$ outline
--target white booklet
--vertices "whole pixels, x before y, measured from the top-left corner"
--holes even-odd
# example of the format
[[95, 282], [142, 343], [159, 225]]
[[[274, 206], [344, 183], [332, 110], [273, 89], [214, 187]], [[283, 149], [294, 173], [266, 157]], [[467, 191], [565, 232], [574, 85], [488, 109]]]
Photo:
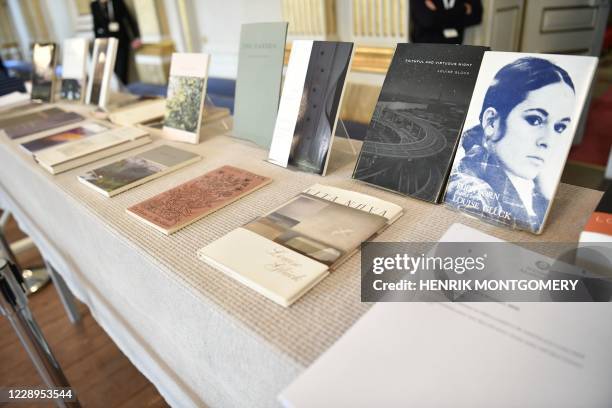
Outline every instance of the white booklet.
[[112, 38], [99, 38], [94, 41], [94, 46], [92, 62], [89, 73], [89, 77], [86, 96], [85, 103], [99, 106], [100, 108], [105, 109], [109, 101], [109, 94], [110, 82], [113, 75], [118, 45], [118, 39]]
[[88, 47], [88, 40], [84, 38], [70, 38], [63, 41], [62, 74], [60, 94], [62, 99], [67, 100], [81, 102], [84, 100], [85, 92], [86, 72]]
[[174, 53], [172, 56], [163, 129], [163, 137], [170, 140], [196, 144], [200, 142], [200, 129], [202, 122], [202, 115], [206, 91], [210, 55], [195, 53]]
[[132, 127], [125, 127], [123, 128], [116, 128], [73, 141], [45, 149], [35, 153], [34, 158], [40, 165], [52, 174], [56, 174], [104, 158], [114, 155], [151, 142], [150, 138], [145, 130]]
[[[356, 252], [362, 243], [378, 233], [401, 216], [403, 209], [398, 205], [367, 195], [334, 187], [317, 184], [307, 189], [280, 207], [240, 228], [234, 230], [198, 251], [199, 258], [282, 306], [288, 307], [314, 286], [330, 272]], [[241, 256], [236, 256], [236, 247], [241, 247]]]
[[325, 175], [338, 119], [347, 77], [351, 65], [353, 52], [353, 43], [346, 42], [297, 40], [293, 42], [268, 158], [269, 162], [286, 168], [288, 164], [304, 171]]
[[[279, 401], [287, 408], [318, 407], [608, 407], [612, 398], [612, 389], [609, 384], [612, 377], [612, 308], [610, 303], [399, 303], [377, 303], [353, 326], [279, 395]], [[451, 242], [497, 242], [501, 240], [460, 224], [453, 224], [440, 241]], [[521, 267], [525, 259], [517, 259], [517, 269]]]

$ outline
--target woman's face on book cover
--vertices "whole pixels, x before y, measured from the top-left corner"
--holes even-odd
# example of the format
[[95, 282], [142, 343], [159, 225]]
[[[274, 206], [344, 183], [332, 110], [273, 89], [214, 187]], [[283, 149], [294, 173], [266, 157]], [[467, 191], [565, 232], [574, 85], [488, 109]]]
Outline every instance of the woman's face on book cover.
[[557, 82], [529, 92], [524, 100], [513, 108], [506, 119], [506, 125], [505, 134], [495, 144], [495, 151], [499, 159], [507, 170], [519, 177], [531, 180], [535, 179], [549, 161], [562, 158], [551, 156], [556, 151], [555, 147], [561, 143], [568, 143], [567, 139], [570, 135], [569, 128], [571, 123], [575, 100], [574, 91], [566, 84], [562, 82]]

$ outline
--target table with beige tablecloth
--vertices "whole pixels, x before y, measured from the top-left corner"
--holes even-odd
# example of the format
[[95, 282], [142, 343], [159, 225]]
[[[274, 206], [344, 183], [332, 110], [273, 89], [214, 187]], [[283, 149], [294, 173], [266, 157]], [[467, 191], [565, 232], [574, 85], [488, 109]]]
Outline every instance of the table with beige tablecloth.
[[[601, 192], [561, 184], [543, 235], [509, 231], [474, 220], [444, 207], [413, 200], [350, 179], [355, 159], [345, 139], [337, 139], [331, 156], [328, 175], [324, 177], [278, 167], [265, 161], [267, 152], [247, 142], [223, 135], [206, 138], [200, 145], [175, 145], [202, 155], [204, 160], [112, 198], [107, 198], [81, 184], [75, 176], [86, 171], [158, 145], [162, 141], [55, 176], [46, 173], [16, 143], [3, 138], [0, 142], [0, 206], [11, 210], [20, 224], [65, 279], [72, 291], [89, 306], [94, 317], [128, 357], [156, 386], [169, 403], [176, 406], [275, 406], [277, 394], [345, 332], [371, 306], [360, 302], [359, 255], [354, 256], [288, 309], [283, 308], [205, 264], [196, 257], [197, 250], [233, 229], [276, 207], [315, 182], [367, 193], [404, 206], [406, 214], [376, 239], [383, 241], [436, 241], [453, 222], [461, 222], [503, 239], [514, 241], [577, 241], [579, 233], [601, 196]], [[224, 164], [237, 166], [274, 179], [271, 184], [169, 236], [164, 235], [127, 214], [125, 208]]]

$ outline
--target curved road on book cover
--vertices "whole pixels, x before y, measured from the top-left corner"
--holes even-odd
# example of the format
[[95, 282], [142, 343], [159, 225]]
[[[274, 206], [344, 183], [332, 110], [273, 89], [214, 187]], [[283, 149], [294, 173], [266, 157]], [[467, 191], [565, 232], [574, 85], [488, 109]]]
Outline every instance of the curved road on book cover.
[[[445, 46], [425, 47], [413, 44], [405, 44], [398, 47], [375, 109], [355, 170], [354, 178], [427, 201], [439, 201], [468, 105], [483, 51], [480, 47], [468, 47], [467, 56], [463, 48]], [[458, 69], [456, 64], [470, 63], [469, 68]]]

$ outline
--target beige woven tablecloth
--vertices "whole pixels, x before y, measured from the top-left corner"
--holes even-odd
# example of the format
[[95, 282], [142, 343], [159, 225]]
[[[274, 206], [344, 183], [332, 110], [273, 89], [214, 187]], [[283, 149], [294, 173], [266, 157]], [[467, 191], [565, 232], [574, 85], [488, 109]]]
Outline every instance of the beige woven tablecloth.
[[[198, 145], [174, 144], [202, 155], [203, 161], [109, 199], [78, 183], [76, 176], [85, 171], [150, 148], [159, 142], [55, 176], [46, 173], [13, 142], [3, 139], [0, 143], [0, 204], [13, 210], [20, 224], [64, 277], [71, 288], [92, 310], [93, 315], [136, 366], [156, 385], [167, 401], [176, 406], [275, 406], [277, 394], [336, 340], [368, 309], [369, 305], [360, 303], [359, 255], [355, 256], [323, 281], [290, 308], [282, 308], [198, 260], [195, 251], [218, 237], [281, 204], [311, 184], [323, 183], [366, 193], [400, 204], [406, 213], [377, 239], [383, 241], [436, 241], [453, 222], [462, 222], [504, 239], [514, 241], [576, 241], [580, 231], [601, 196], [600, 192], [561, 184], [543, 236], [509, 231], [479, 222], [443, 207], [424, 203], [374, 188], [350, 179], [355, 159], [345, 139], [337, 139], [330, 161], [328, 176], [324, 177], [289, 170], [264, 162], [267, 152], [248, 143], [226, 136], [215, 136]], [[230, 164], [273, 178], [272, 184], [170, 236], [162, 234], [126, 214], [127, 207], [224, 164]]]

